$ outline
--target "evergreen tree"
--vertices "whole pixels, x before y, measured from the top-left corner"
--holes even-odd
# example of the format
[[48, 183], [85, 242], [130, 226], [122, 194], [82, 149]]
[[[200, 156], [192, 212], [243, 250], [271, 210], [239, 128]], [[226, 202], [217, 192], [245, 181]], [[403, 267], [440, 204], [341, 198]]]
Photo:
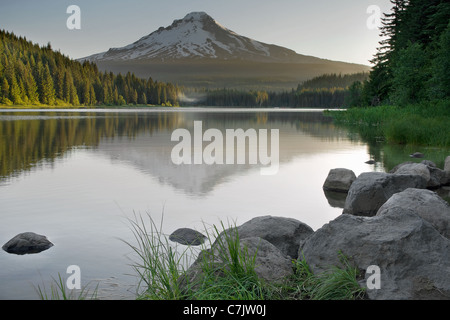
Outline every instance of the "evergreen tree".
[[392, 13], [385, 15], [381, 36], [385, 37], [381, 42], [377, 53], [372, 61], [375, 65], [369, 77], [369, 81], [363, 85], [363, 99], [369, 104], [376, 105], [393, 99], [393, 102], [398, 104], [413, 103], [423, 100], [448, 97], [448, 92], [444, 83], [449, 70], [445, 68], [449, 55], [447, 45], [445, 41], [445, 35], [450, 19], [450, 3], [445, 0], [390, 0], [393, 4]]
[[97, 104], [96, 96], [95, 91], [93, 86], [91, 85], [89, 88], [89, 100], [88, 105], [89, 105], [93, 106]]
[[437, 54], [432, 63], [432, 75], [428, 91], [431, 99], [438, 98], [443, 98], [450, 97], [450, 30], [450, 21], [447, 27], [442, 34], [439, 40], [439, 45], [437, 49]]
[[1, 87], [2, 98], [5, 99], [9, 99], [9, 93], [10, 87], [8, 81], [6, 77], [4, 77], [2, 82]]
[[136, 89], [133, 89], [131, 95], [131, 103], [136, 104], [138, 103], [138, 94]]
[[388, 100], [391, 84], [391, 78], [390, 59], [398, 46], [397, 31], [400, 27], [402, 23], [402, 16], [408, 1], [406, 0], [390, 0], [393, 6], [391, 12], [392, 13], [386, 13], [382, 19], [382, 26], [380, 36], [382, 39], [375, 55], [371, 62], [374, 66], [369, 76], [368, 82], [366, 83], [367, 87], [364, 92], [365, 103], [372, 105], [377, 105]]
[[26, 71], [24, 75], [25, 81], [25, 88], [28, 99], [30, 104], [38, 104], [39, 102], [38, 87], [34, 78], [32, 74], [32, 70], [30, 65], [29, 63], [26, 67]]
[[417, 43], [410, 43], [406, 48], [399, 51], [392, 63], [392, 91], [390, 95], [392, 103], [400, 105], [404, 105], [418, 102], [426, 98], [426, 82], [429, 77], [429, 74], [427, 66], [428, 60], [421, 44]]
[[18, 83], [14, 71], [10, 76], [9, 80], [10, 80], [11, 85], [10, 86], [10, 92], [9, 97], [11, 101], [12, 101], [14, 105], [20, 105], [24, 102], [22, 101], [20, 87]]
[[48, 105], [54, 105], [55, 103], [55, 93], [53, 81], [48, 64], [47, 64], [41, 69], [40, 74], [40, 95], [41, 103]]
[[145, 92], [143, 92], [140, 97], [139, 102], [139, 104], [147, 104], [147, 96]]
[[346, 97], [345, 101], [345, 105], [349, 107], [359, 107], [363, 106], [363, 83], [360, 81], [355, 81], [349, 88], [348, 96]]

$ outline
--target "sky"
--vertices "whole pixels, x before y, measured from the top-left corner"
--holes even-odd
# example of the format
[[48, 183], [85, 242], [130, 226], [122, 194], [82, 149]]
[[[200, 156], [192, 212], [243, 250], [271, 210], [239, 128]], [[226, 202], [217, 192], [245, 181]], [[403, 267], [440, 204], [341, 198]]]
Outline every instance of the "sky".
[[[282, 46], [293, 50], [300, 54], [309, 55], [321, 58], [369, 65], [380, 40], [379, 29], [374, 26], [377, 15], [373, 8], [379, 8], [381, 13], [390, 12], [391, 4], [389, 0], [280, 0], [276, 1], [256, 0], [125, 0], [0, 0], [0, 29], [12, 32], [40, 45], [51, 43], [52, 48], [74, 59], [80, 58], [106, 51], [110, 48], [125, 46], [156, 30], [160, 27], [168, 27], [175, 19], [181, 19], [187, 14], [194, 11], [204, 11], [222, 25], [239, 34], [261, 42]], [[68, 29], [67, 20], [73, 18], [72, 12], [67, 13], [67, 8], [71, 5], [77, 5], [80, 9], [80, 29]]]

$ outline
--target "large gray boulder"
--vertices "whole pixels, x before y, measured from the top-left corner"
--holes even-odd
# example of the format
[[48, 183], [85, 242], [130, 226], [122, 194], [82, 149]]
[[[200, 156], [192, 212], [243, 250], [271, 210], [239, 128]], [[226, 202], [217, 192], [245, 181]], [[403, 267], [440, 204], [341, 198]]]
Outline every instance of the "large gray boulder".
[[9, 253], [20, 255], [38, 253], [47, 250], [54, 245], [44, 236], [31, 232], [25, 232], [17, 235], [10, 240], [2, 246], [3, 250]]
[[324, 183], [323, 188], [326, 191], [342, 192], [347, 193], [349, 190], [351, 185], [356, 179], [355, 173], [351, 170], [343, 168], [337, 168], [335, 169], [331, 169]]
[[402, 211], [409, 211], [417, 214], [430, 223], [439, 232], [448, 239], [450, 239], [450, 205], [433, 191], [425, 189], [407, 189], [407, 190], [393, 195], [386, 203], [381, 206], [376, 216], [391, 214]]
[[[259, 237], [251, 237], [239, 240], [240, 260], [241, 265], [245, 265], [249, 263], [254, 263], [256, 275], [261, 280], [270, 283], [282, 283], [286, 277], [293, 275], [292, 259], [283, 253], [271, 243]], [[223, 238], [224, 241], [217, 241], [208, 249], [201, 252], [193, 264], [187, 270], [184, 277], [180, 279], [182, 287], [186, 286], [187, 281], [190, 284], [191, 288], [196, 289], [204, 276], [203, 270], [203, 266], [208, 265], [208, 270], [215, 270], [215, 276], [220, 277], [226, 270], [230, 271], [230, 266], [232, 259], [230, 255], [230, 243]], [[233, 239], [233, 232], [229, 235]], [[237, 249], [231, 248], [231, 252]], [[230, 242], [235, 244], [234, 239]]]
[[239, 239], [243, 239], [251, 237], [259, 237], [269, 242], [279, 249], [284, 254], [294, 259], [297, 259], [298, 249], [301, 242], [314, 232], [312, 228], [304, 223], [292, 218], [269, 216], [263, 216], [254, 218], [239, 226], [236, 229], [238, 233]]
[[382, 205], [394, 194], [410, 188], [417, 188], [422, 189], [427, 187], [427, 181], [423, 176], [419, 175], [386, 173], [382, 172], [368, 172], [360, 174], [352, 185], [347, 196], [343, 212], [344, 213], [362, 216], [374, 216]]
[[[400, 207], [394, 211], [372, 217], [364, 217], [344, 214], [322, 227], [305, 240], [299, 251], [314, 273], [324, 272], [332, 266], [340, 266], [339, 251], [349, 260], [350, 264], [358, 268], [366, 278], [360, 281], [360, 286], [367, 287], [367, 298], [379, 300], [450, 299], [450, 240], [442, 236], [430, 223], [411, 211]], [[368, 289], [367, 282], [372, 274], [367, 271], [370, 266], [378, 266], [380, 273], [380, 289]]]

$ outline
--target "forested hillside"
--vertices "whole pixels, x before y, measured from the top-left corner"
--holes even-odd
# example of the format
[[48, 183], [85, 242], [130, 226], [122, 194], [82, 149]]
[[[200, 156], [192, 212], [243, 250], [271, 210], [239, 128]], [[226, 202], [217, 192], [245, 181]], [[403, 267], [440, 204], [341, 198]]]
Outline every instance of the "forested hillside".
[[141, 104], [161, 104], [174, 105], [178, 103], [179, 88], [173, 84], [141, 79], [128, 72], [126, 75], [99, 72], [95, 64], [87, 62], [82, 64], [69, 58], [58, 52], [53, 51], [50, 44], [41, 47], [11, 33], [0, 30], [0, 104], [9, 105], [49, 105], [76, 106], [81, 105], [90, 106], [103, 104], [108, 105]]
[[250, 107], [254, 106], [263, 107], [282, 107], [305, 108], [340, 108], [348, 105], [351, 97], [349, 87], [356, 81], [365, 81], [368, 77], [368, 73], [347, 74], [349, 75], [333, 74], [325, 74], [306, 81], [298, 85], [296, 89], [282, 92], [259, 90], [249, 91], [233, 89], [195, 90], [196, 94], [205, 97], [199, 104], [203, 104], [211, 106], [241, 106]]
[[41, 47], [11, 33], [0, 30], [0, 104], [19, 106], [68, 106], [127, 105], [131, 104], [176, 106], [180, 104], [207, 106], [321, 108], [335, 108], [347, 106], [350, 96], [349, 85], [353, 82], [367, 80], [368, 73], [359, 73], [350, 75], [326, 74], [301, 83], [295, 89], [284, 91], [253, 90], [192, 88], [185, 88], [169, 83], [155, 81], [151, 78], [142, 79], [129, 72], [124, 75], [110, 72], [99, 72], [96, 63], [75, 61], [52, 49], [50, 44]]

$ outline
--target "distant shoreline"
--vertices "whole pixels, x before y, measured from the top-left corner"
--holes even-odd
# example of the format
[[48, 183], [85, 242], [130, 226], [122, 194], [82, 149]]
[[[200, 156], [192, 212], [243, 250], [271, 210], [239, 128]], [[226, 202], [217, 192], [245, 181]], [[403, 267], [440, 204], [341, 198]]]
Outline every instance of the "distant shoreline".
[[107, 110], [113, 109], [114, 110], [170, 110], [174, 111], [185, 110], [212, 110], [214, 109], [222, 111], [234, 111], [238, 112], [247, 111], [277, 111], [281, 112], [288, 111], [302, 111], [321, 112], [329, 110], [337, 111], [346, 109], [304, 108], [286, 107], [233, 107], [225, 106], [221, 107], [213, 106], [182, 106], [176, 107], [152, 105], [135, 105], [113, 106], [76, 106], [72, 107], [64, 106], [4, 106], [0, 105], [0, 111], [19, 111], [23, 110], [28, 111], [77, 111], [82, 110], [86, 111]]

